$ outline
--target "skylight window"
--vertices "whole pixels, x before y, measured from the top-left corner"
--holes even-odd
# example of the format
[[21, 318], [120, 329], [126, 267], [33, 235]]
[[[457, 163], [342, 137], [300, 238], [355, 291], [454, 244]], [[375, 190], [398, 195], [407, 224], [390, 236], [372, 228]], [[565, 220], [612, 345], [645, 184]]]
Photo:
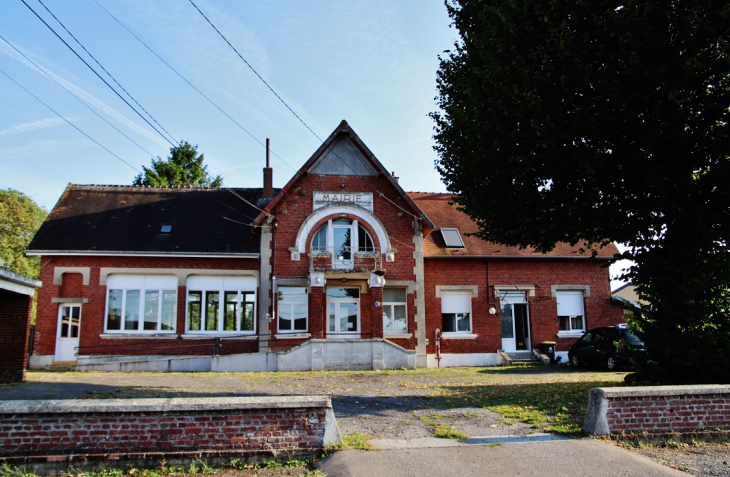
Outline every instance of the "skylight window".
[[170, 225], [164, 224], [166, 225], [161, 225], [160, 232], [162, 234], [170, 234], [172, 229], [172, 225]]
[[454, 228], [442, 228], [441, 233], [447, 248], [464, 248], [464, 244], [458, 229]]

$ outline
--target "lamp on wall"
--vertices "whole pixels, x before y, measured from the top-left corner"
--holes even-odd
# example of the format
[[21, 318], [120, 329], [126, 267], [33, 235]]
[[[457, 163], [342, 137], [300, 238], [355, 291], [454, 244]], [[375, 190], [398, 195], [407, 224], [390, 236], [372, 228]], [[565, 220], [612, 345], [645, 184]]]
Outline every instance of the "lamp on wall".
[[495, 315], [497, 311], [495, 307], [490, 307], [488, 311], [490, 315]]

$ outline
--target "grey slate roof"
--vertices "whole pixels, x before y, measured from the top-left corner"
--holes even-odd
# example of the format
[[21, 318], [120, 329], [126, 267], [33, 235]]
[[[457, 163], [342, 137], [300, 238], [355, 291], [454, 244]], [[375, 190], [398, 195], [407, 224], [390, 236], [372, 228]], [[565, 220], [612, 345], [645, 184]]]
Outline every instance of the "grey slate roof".
[[[149, 187], [81, 185], [69, 185], [26, 250], [30, 253], [95, 252], [208, 254], [258, 254], [260, 246], [259, 235], [251, 224], [260, 211], [246, 203], [243, 199], [263, 208], [269, 200], [262, 199], [262, 189], [153, 188]], [[161, 225], [172, 225], [170, 233], [161, 233]]]

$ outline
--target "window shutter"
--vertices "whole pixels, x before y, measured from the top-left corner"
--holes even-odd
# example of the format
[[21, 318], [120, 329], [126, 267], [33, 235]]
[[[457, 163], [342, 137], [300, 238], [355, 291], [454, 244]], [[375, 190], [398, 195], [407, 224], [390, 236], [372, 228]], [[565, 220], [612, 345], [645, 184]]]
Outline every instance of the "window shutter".
[[562, 291], [556, 293], [557, 307], [557, 312], [558, 316], [583, 316], [584, 312], [583, 301], [583, 291]]
[[467, 292], [459, 292], [455, 293], [451, 292], [442, 292], [441, 296], [442, 306], [442, 313], [471, 313], [471, 294]]

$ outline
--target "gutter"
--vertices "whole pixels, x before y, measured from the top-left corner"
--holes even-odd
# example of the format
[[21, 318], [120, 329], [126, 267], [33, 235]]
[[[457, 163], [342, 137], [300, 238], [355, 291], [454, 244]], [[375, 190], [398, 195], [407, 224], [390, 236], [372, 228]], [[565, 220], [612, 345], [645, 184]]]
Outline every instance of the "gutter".
[[518, 256], [500, 255], [424, 255], [424, 259], [491, 259], [489, 260], [498, 259], [536, 259], [545, 260], [543, 259], [552, 260], [600, 260], [605, 261], [612, 260], [613, 257], [600, 256], [596, 257], [586, 256], [526, 256], [522, 255]]
[[31, 256], [134, 256], [157, 257], [173, 257], [208, 258], [212, 257], [221, 258], [260, 258], [260, 253], [230, 253], [208, 252], [168, 252], [126, 251], [99, 251], [77, 250], [26, 250], [24, 255]]

